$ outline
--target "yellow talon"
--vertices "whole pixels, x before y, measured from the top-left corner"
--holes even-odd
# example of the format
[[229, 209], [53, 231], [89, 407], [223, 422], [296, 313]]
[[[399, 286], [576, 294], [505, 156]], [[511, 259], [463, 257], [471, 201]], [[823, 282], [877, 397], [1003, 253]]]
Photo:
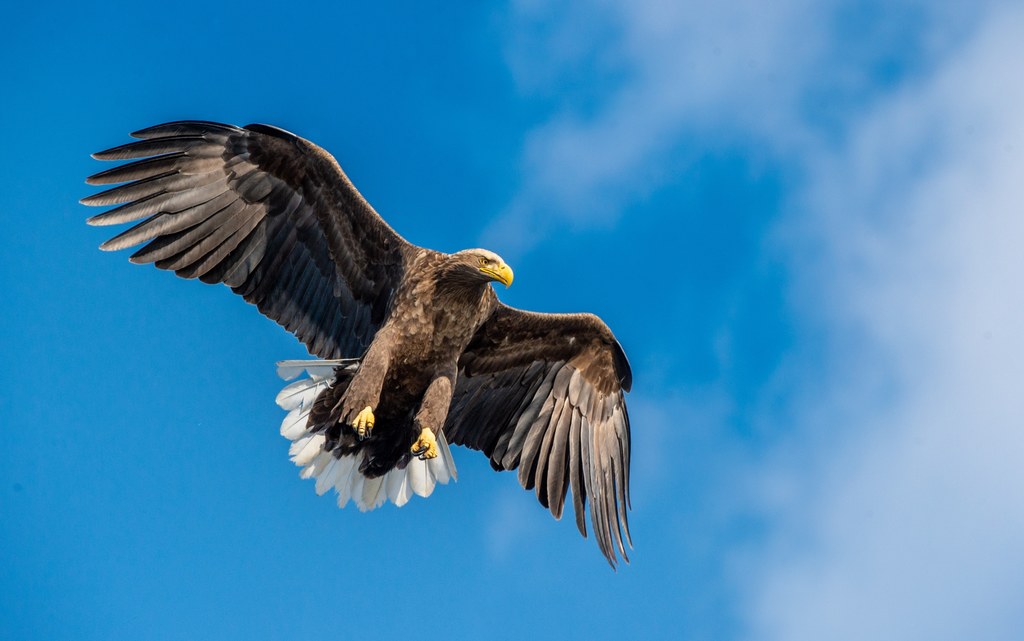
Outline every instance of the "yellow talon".
[[423, 460], [436, 458], [439, 454], [436, 438], [430, 428], [423, 428], [420, 433], [418, 440], [412, 445], [411, 452], [417, 455]]
[[360, 439], [368, 437], [374, 426], [375, 419], [371, 407], [367, 406], [357, 414], [352, 424]]

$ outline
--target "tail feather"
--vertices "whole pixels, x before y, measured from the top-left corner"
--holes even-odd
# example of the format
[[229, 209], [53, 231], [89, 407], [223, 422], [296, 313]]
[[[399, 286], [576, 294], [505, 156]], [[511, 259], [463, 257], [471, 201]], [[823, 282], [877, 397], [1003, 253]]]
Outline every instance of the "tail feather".
[[386, 475], [387, 496], [389, 500], [399, 507], [403, 506], [411, 497], [411, 490], [408, 481], [407, 473], [403, 470], [393, 470]]
[[359, 472], [358, 468], [354, 468], [351, 477], [350, 494], [352, 499], [361, 511], [365, 511], [365, 505], [362, 498], [363, 492], [363, 488], [367, 479], [364, 475]]
[[336, 484], [337, 500], [338, 506], [342, 508], [348, 503], [351, 497], [352, 473], [356, 468], [354, 455], [342, 458], [342, 470], [339, 474], [339, 479]]
[[425, 461], [418, 458], [413, 458], [407, 468], [408, 472], [408, 476], [413, 493], [423, 497], [429, 496], [433, 489], [433, 485], [429, 468]]
[[317, 376], [328, 379], [332, 378], [335, 367], [357, 365], [359, 361], [358, 359], [337, 359], [333, 360], [288, 360], [280, 361], [276, 364], [278, 376], [287, 381], [294, 379], [304, 371], [310, 376]]
[[331, 456], [329, 461], [322, 471], [317, 477], [315, 488], [317, 495], [322, 495], [330, 489], [334, 487], [334, 474], [339, 460]]
[[385, 477], [377, 477], [370, 479], [366, 479], [364, 483], [361, 508], [364, 504], [367, 510], [371, 510], [383, 504], [387, 497], [384, 487]]
[[313, 434], [304, 436], [295, 441], [289, 449], [289, 453], [293, 462], [302, 467], [309, 465], [312, 461], [321, 451], [326, 439], [322, 434]]
[[307, 422], [317, 396], [334, 382], [336, 368], [354, 369], [358, 367], [358, 360], [344, 359], [328, 361], [282, 361], [278, 363], [278, 374], [285, 380], [296, 379], [304, 373], [308, 376], [287, 384], [276, 397], [277, 404], [289, 412], [282, 423], [281, 434], [293, 442], [288, 451], [292, 461], [302, 469], [300, 477], [304, 479], [315, 478], [315, 489], [320, 496], [334, 487], [339, 507], [345, 507], [351, 499], [362, 512], [372, 510], [389, 501], [400, 507], [406, 504], [414, 493], [425, 498], [431, 494], [438, 483], [447, 484], [451, 478], [457, 479], [457, 470], [447, 441], [441, 431], [436, 435], [440, 452], [439, 456], [428, 461], [412, 458], [404, 468], [393, 468], [381, 477], [367, 478], [360, 470], [362, 451], [340, 457], [324, 450], [327, 440], [324, 434], [307, 431]]

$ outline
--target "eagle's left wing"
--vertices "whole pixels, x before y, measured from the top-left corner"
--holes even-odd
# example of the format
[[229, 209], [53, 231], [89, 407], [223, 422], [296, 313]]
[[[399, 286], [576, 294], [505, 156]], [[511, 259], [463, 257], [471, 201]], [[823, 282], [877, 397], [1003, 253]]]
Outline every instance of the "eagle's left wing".
[[628, 563], [624, 541], [632, 547], [626, 514], [629, 504], [630, 427], [623, 395], [631, 386], [631, 371], [622, 348], [604, 322], [590, 314], [539, 314], [500, 305], [479, 329], [459, 361], [459, 376], [444, 431], [449, 441], [483, 451], [497, 470], [519, 469], [519, 480], [526, 490], [536, 488], [538, 500], [560, 520], [567, 492], [571, 486], [577, 526], [586, 538], [585, 501], [590, 498], [592, 521], [598, 545], [613, 568], [617, 560], [615, 547]]

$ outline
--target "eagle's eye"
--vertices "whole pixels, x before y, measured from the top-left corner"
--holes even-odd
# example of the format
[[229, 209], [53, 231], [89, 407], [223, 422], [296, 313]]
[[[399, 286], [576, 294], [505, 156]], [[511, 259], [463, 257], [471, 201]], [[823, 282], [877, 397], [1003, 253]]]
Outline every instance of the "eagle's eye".
[[479, 265], [482, 266], [486, 266], [491, 261], [487, 258], [485, 257], [481, 257], [477, 260], [479, 260]]

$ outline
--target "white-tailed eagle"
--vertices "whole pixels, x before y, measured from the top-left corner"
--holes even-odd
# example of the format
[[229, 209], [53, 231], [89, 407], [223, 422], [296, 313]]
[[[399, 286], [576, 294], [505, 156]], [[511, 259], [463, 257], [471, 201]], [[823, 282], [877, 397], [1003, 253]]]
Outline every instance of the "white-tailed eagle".
[[627, 519], [629, 503], [630, 428], [624, 397], [632, 382], [625, 353], [607, 326], [593, 314], [536, 314], [500, 304], [490, 283], [512, 284], [513, 272], [498, 255], [478, 248], [447, 254], [411, 245], [393, 230], [360, 195], [331, 155], [314, 144], [279, 128], [263, 125], [238, 126], [183, 120], [133, 132], [138, 141], [94, 154], [95, 159], [132, 161], [89, 177], [89, 185], [120, 185], [81, 200], [85, 205], [118, 205], [88, 220], [94, 226], [141, 221], [101, 245], [111, 251], [144, 244], [130, 259], [208, 283], [223, 283], [293, 334], [321, 361], [281, 363], [281, 374], [293, 378], [305, 369], [310, 376], [288, 385], [277, 400], [289, 412], [281, 432], [293, 442], [290, 452], [305, 478], [315, 478], [318, 493], [335, 488], [340, 506], [352, 500], [364, 511], [390, 500], [401, 507], [415, 493], [424, 496], [456, 474], [448, 442], [483, 451], [495, 470], [518, 470], [519, 481], [560, 519], [570, 488], [577, 527], [586, 536], [585, 506], [588, 500], [597, 545], [613, 567], [631, 544]]

